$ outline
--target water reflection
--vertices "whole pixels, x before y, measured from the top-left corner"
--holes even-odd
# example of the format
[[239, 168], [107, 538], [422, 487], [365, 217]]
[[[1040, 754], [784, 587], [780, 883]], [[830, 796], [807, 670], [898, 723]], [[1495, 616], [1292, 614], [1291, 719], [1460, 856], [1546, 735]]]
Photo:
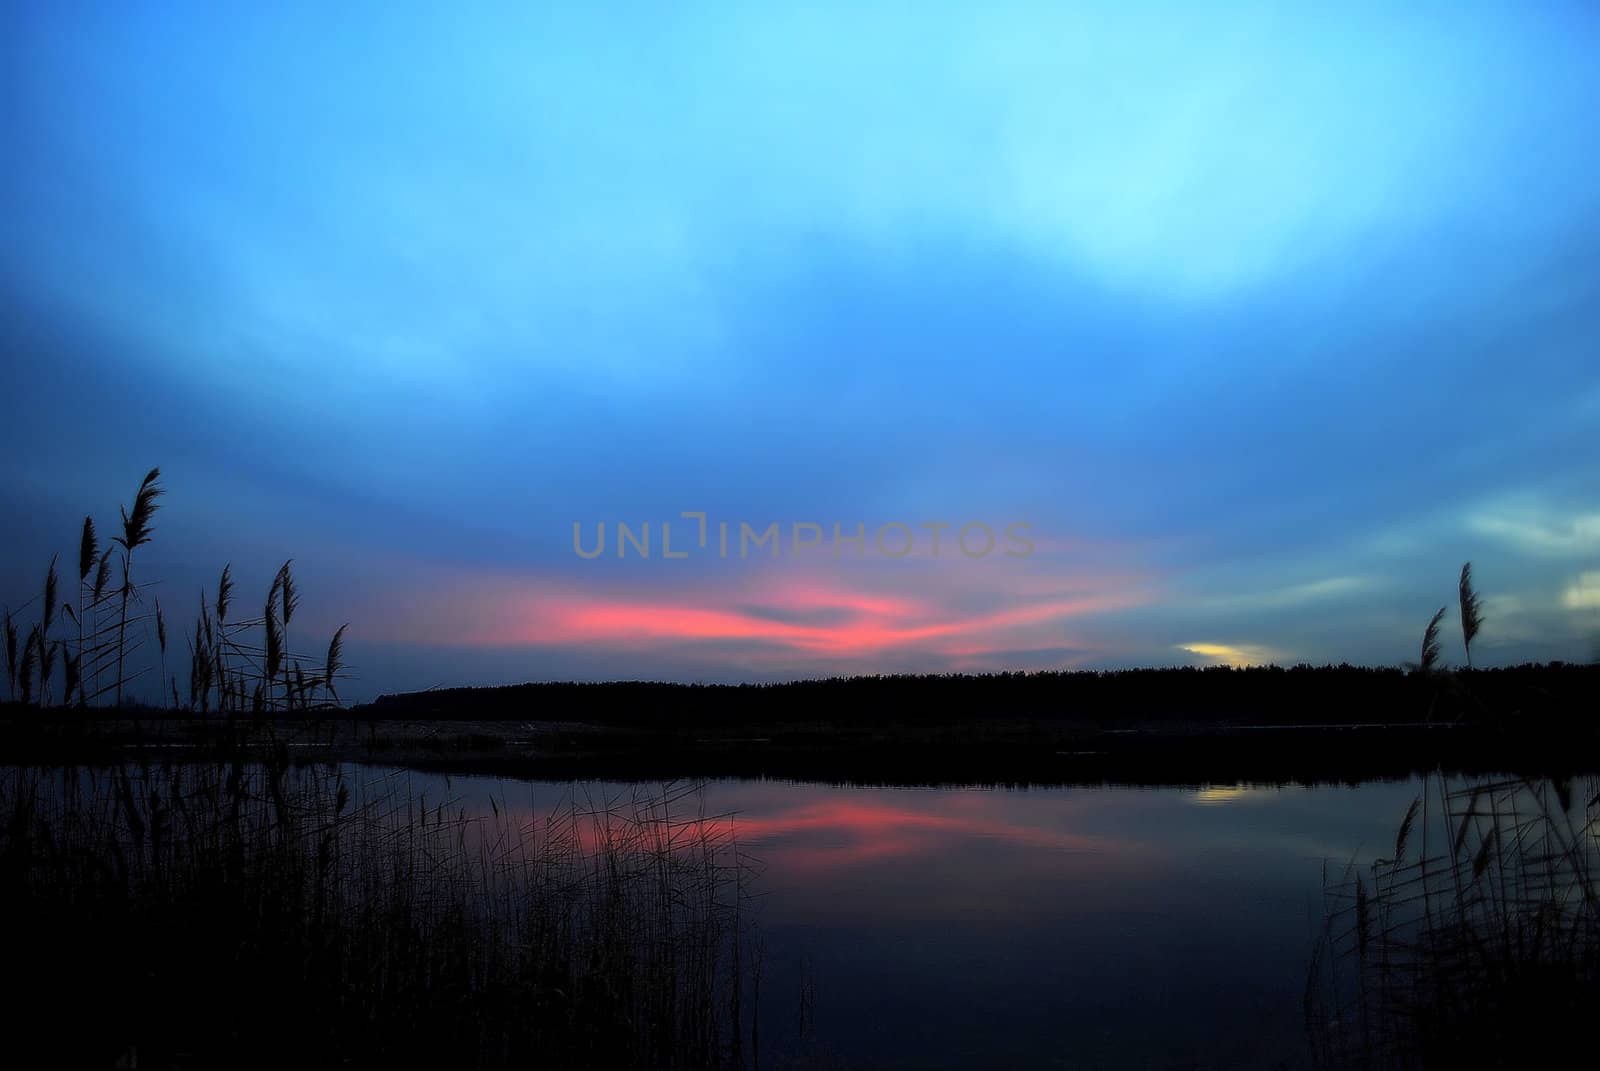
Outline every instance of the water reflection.
[[[766, 1037], [777, 1047], [799, 1045], [793, 1015], [803, 978], [815, 984], [814, 1036], [804, 1041], [859, 1066], [968, 1067], [1019, 1066], [1272, 1066], [1303, 1061], [1302, 1005], [1308, 956], [1320, 923], [1323, 862], [1382, 851], [1418, 787], [1408, 782], [1339, 787], [1153, 789], [1093, 788], [873, 788], [729, 780], [675, 798], [675, 817], [723, 823], [760, 865], [761, 926], [767, 954], [765, 1006], [776, 1010]], [[460, 778], [431, 787], [412, 773], [414, 787], [487, 811], [490, 798], [531, 818], [564, 807], [604, 810], [605, 801], [657, 792], [661, 786], [525, 783]]]

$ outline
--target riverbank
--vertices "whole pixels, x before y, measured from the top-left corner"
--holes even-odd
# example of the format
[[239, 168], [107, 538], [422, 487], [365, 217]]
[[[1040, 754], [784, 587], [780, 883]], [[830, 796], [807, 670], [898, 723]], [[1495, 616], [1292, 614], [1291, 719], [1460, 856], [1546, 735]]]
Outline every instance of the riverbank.
[[120, 711], [0, 707], [0, 754], [11, 763], [54, 765], [121, 761], [131, 755], [201, 758], [283, 752], [293, 761], [350, 761], [537, 779], [659, 780], [686, 777], [770, 777], [858, 783], [1192, 784], [1210, 782], [1339, 782], [1431, 771], [1567, 774], [1600, 769], [1600, 721], [1593, 717], [1600, 667], [1557, 664], [1435, 674], [1343, 667], [1243, 670], [1144, 670], [1113, 673], [857, 678], [760, 686], [559, 683], [390, 695], [355, 709], [220, 715], [145, 708]]
[[292, 762], [361, 762], [451, 773], [477, 773], [545, 780], [590, 779], [648, 781], [682, 778], [759, 777], [882, 785], [988, 783], [1181, 785], [1221, 782], [1318, 783], [1401, 777], [1429, 770], [1555, 774], [1588, 772], [1600, 767], [1600, 739], [1594, 732], [1518, 733], [1504, 727], [1454, 723], [1353, 723], [1303, 726], [1178, 724], [1113, 730], [1048, 718], [1012, 718], [930, 725], [892, 723], [870, 726], [827, 720], [653, 729], [569, 721], [395, 720], [354, 717], [224, 719], [195, 717], [111, 718], [29, 711], [0, 717], [0, 751], [6, 763], [46, 766], [119, 763], [131, 759], [192, 761], [281, 754]]

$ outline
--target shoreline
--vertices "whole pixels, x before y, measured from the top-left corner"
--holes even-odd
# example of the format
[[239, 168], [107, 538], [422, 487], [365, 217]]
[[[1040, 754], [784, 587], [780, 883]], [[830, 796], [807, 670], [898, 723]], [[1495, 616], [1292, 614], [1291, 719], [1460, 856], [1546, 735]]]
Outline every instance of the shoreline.
[[53, 766], [178, 761], [255, 760], [277, 754], [295, 763], [345, 762], [401, 767], [445, 774], [506, 776], [530, 780], [662, 781], [679, 779], [762, 778], [858, 784], [1194, 785], [1219, 782], [1340, 783], [1399, 778], [1430, 771], [1558, 776], [1600, 771], [1600, 736], [1593, 728], [1511, 733], [1505, 726], [1446, 722], [1375, 722], [1302, 725], [1212, 724], [1185, 722], [1107, 728], [1065, 718], [972, 718], [934, 723], [887, 722], [869, 725], [833, 720], [641, 727], [569, 720], [387, 719], [299, 714], [256, 717], [104, 717], [31, 710], [0, 712], [0, 752], [6, 765]]

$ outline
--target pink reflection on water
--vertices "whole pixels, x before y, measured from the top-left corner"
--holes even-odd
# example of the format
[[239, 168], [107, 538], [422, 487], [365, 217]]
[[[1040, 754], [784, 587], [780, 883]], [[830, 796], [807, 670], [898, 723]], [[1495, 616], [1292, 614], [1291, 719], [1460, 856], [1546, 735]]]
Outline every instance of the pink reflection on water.
[[1114, 846], [1102, 839], [1069, 831], [1014, 823], [989, 814], [949, 814], [891, 802], [836, 799], [807, 804], [769, 815], [742, 815], [736, 819], [735, 830], [740, 839], [786, 869], [813, 870], [848, 866], [872, 860], [933, 853], [950, 849], [952, 838], [990, 838], [1021, 847], [1073, 852], [1106, 852]]

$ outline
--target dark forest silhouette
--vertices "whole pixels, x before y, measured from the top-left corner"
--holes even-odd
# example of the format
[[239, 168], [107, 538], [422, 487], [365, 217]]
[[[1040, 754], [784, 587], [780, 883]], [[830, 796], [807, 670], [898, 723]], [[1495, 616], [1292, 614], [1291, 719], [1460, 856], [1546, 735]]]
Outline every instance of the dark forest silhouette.
[[1449, 673], [1354, 665], [1178, 668], [981, 674], [858, 676], [768, 684], [684, 684], [649, 682], [551, 682], [489, 687], [440, 689], [383, 696], [360, 711], [383, 717], [492, 720], [571, 717], [607, 724], [747, 724], [847, 720], [868, 723], [937, 724], [952, 721], [1039, 717], [1073, 720], [1101, 726], [1195, 722], [1226, 725], [1311, 725], [1359, 723], [1492, 722], [1523, 726], [1572, 723], [1600, 685], [1600, 666], [1555, 662]]
[[[699, 1067], [758, 1067], [762, 1050], [761, 945], [746, 890], [752, 869], [726, 816], [708, 819], [682, 787], [638, 790], [522, 826], [501, 798], [486, 817], [409, 790], [400, 773], [362, 789], [343, 762], [546, 778], [662, 782], [732, 775], [875, 783], [1172, 784], [1353, 780], [1425, 772], [1460, 825], [1451, 850], [1406, 854], [1408, 813], [1391, 859], [1342, 885], [1308, 998], [1318, 1056], [1436, 1052], [1467, 1025], [1526, 1010], [1515, 995], [1534, 991], [1561, 1017], [1592, 1004], [1597, 926], [1592, 871], [1574, 868], [1548, 896], [1537, 884], [1546, 855], [1498, 848], [1570, 828], [1570, 791], [1518, 780], [1446, 794], [1444, 771], [1552, 773], [1593, 770], [1598, 666], [1559, 663], [1473, 668], [1484, 613], [1468, 562], [1456, 583], [1466, 667], [1442, 668], [1442, 606], [1425, 627], [1418, 662], [1404, 666], [1274, 666], [848, 677], [769, 684], [540, 683], [393, 694], [351, 709], [340, 704], [344, 627], [321, 660], [293, 653], [288, 636], [301, 595], [289, 561], [276, 572], [258, 617], [239, 615], [229, 566], [187, 632], [189, 692], [169, 670], [166, 616], [135, 582], [134, 551], [150, 542], [162, 487], [151, 469], [105, 550], [87, 517], [80, 541], [77, 600], [63, 601], [54, 559], [27, 632], [6, 612], [7, 701], [0, 722], [10, 766], [0, 772], [0, 912], [25, 922], [12, 944], [25, 969], [0, 988], [21, 1021], [44, 1023], [65, 1005], [83, 1021], [59, 1032], [61, 1051], [87, 1066], [122, 1060], [277, 1067], [313, 1056], [355, 1065]], [[1443, 892], [1411, 922], [1413, 867], [1440, 875]], [[159, 671], [158, 704], [136, 700], [133, 684]], [[1461, 960], [1481, 945], [1501, 952], [1491, 971]], [[1593, 824], [1568, 840], [1591, 853]], [[1479, 826], [1479, 794], [1496, 810]], [[1522, 785], [1543, 808], [1535, 825]]]
[[[675, 684], [639, 681], [531, 683], [499, 687], [453, 688], [384, 696], [348, 711], [339, 700], [345, 626], [335, 632], [324, 656], [302, 655], [290, 647], [290, 629], [301, 595], [289, 561], [276, 571], [258, 616], [241, 616], [229, 565], [181, 638], [190, 655], [186, 693], [169, 666], [169, 633], [163, 607], [135, 579], [135, 551], [150, 543], [163, 494], [160, 469], [151, 469], [120, 516], [119, 534], [102, 550], [92, 517], [85, 517], [79, 542], [76, 598], [62, 599], [56, 558], [47, 569], [42, 595], [4, 619], [8, 710], [13, 719], [31, 706], [60, 719], [168, 719], [222, 714], [313, 721], [337, 715], [363, 721], [567, 721], [640, 729], [721, 729], [782, 725], [982, 727], [1024, 720], [1090, 729], [1268, 726], [1427, 725], [1486, 727], [1522, 736], [1593, 734], [1590, 712], [1600, 666], [1557, 663], [1472, 669], [1473, 642], [1484, 625], [1470, 561], [1462, 567], [1457, 586], [1466, 669], [1441, 669], [1439, 629], [1447, 611], [1442, 606], [1425, 628], [1419, 660], [1404, 667], [1331, 666], [1167, 668], [1094, 671], [866, 676], [758, 684]], [[132, 685], [154, 672], [161, 683], [133, 698]], [[37, 612], [37, 621], [20, 636], [20, 612]]]

